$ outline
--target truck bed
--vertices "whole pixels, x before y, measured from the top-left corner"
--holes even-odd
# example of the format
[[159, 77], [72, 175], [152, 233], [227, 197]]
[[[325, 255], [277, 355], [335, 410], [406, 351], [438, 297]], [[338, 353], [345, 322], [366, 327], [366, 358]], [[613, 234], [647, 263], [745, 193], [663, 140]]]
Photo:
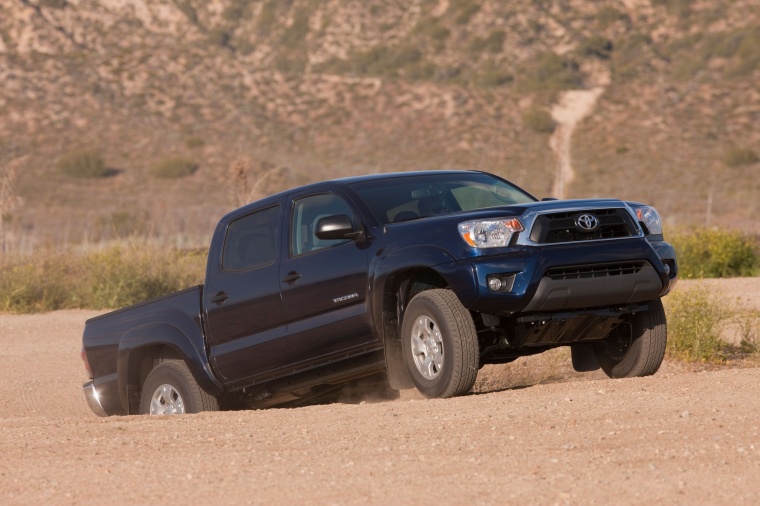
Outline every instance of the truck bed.
[[92, 376], [91, 389], [96, 390], [95, 399], [88, 395], [88, 402], [97, 401], [106, 414], [126, 414], [128, 410], [127, 399], [119, 393], [118, 384], [119, 374], [127, 375], [127, 371], [119, 371], [119, 364], [124, 362], [132, 347], [143, 341], [155, 339], [156, 333], [160, 333], [166, 329], [173, 329], [188, 337], [203, 349], [203, 337], [201, 325], [201, 306], [202, 286], [196, 286], [185, 290], [104, 314], [86, 321], [83, 337], [83, 348], [91, 368]]

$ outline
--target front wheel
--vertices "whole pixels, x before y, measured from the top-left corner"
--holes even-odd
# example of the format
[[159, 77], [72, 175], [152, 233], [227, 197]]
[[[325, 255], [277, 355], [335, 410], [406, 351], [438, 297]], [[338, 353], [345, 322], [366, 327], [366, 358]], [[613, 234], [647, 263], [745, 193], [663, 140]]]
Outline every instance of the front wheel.
[[414, 384], [423, 395], [430, 398], [446, 398], [464, 394], [470, 391], [476, 379], [479, 363], [477, 334], [471, 315], [452, 291], [443, 289], [431, 289], [417, 294], [410, 302], [404, 314], [401, 331], [402, 350], [406, 367]]
[[153, 415], [172, 414], [198, 413], [204, 411], [217, 411], [219, 407], [217, 399], [201, 389], [196, 382], [186, 364], [181, 360], [166, 360], [157, 365], [148, 375], [142, 389], [140, 404], [140, 414], [149, 414]]
[[640, 377], [654, 374], [659, 369], [664, 357], [667, 339], [666, 316], [660, 299], [649, 302], [649, 310], [631, 315], [629, 319], [614, 329], [610, 336], [595, 344], [594, 351], [600, 366], [609, 377], [614, 378]]

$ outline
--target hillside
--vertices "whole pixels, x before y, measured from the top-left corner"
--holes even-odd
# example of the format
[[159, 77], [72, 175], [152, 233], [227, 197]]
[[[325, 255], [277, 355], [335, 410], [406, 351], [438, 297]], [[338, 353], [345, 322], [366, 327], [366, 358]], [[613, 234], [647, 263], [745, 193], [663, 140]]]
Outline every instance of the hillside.
[[[226, 183], [231, 162], [241, 156], [287, 169], [285, 185], [366, 172], [444, 168], [483, 169], [499, 173], [541, 197], [559, 192], [566, 197], [612, 196], [654, 203], [672, 226], [718, 224], [758, 233], [759, 169], [760, 127], [760, 0], [711, 0], [531, 1], [421, 0], [406, 2], [342, 0], [0, 0], [0, 163], [21, 165], [20, 191], [25, 204], [3, 217], [15, 248], [27, 250], [47, 244], [99, 240], [132, 233], [157, 236], [180, 245], [202, 245], [220, 214], [233, 206]], [[99, 149], [110, 170], [107, 178], [72, 178], [57, 170], [60, 157], [79, 149]], [[198, 171], [184, 178], [162, 179], [150, 175], [156, 162], [178, 155], [197, 163]], [[586, 114], [569, 117], [561, 110], [571, 91], [594, 92]], [[571, 171], [558, 188], [557, 165], [569, 154]]]

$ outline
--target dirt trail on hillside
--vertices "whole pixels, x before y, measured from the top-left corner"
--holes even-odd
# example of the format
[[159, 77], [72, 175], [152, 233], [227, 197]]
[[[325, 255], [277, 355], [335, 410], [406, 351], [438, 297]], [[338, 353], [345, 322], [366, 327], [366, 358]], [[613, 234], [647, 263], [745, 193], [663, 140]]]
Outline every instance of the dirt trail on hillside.
[[598, 99], [605, 89], [602, 85], [588, 90], [574, 90], [563, 92], [551, 112], [552, 117], [557, 124], [549, 142], [550, 147], [554, 151], [556, 160], [555, 178], [551, 195], [559, 199], [567, 199], [567, 189], [574, 178], [575, 173], [572, 165], [571, 148], [572, 136], [577, 124], [591, 113]]
[[[0, 504], [116, 504], [158, 502], [172, 504], [508, 504], [759, 504], [760, 495], [760, 368], [695, 370], [667, 361], [655, 377], [612, 381], [595, 374], [526, 375], [525, 370], [543, 367], [568, 371], [568, 362], [553, 363], [563, 357], [522, 359], [508, 365], [483, 369], [476, 394], [449, 400], [424, 400], [410, 391], [394, 402], [333, 405], [165, 417], [130, 416], [99, 419], [89, 412], [79, 392], [85, 375], [79, 355], [83, 320], [98, 313], [88, 311], [65, 311], [42, 315], [0, 316], [0, 452]], [[731, 296], [740, 295], [747, 309], [760, 309], [760, 279], [714, 282]]]

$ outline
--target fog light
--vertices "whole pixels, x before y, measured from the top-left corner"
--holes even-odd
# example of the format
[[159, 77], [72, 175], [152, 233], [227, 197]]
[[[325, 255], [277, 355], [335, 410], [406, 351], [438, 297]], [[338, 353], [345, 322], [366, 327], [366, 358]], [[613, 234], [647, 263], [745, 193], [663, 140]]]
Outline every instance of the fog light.
[[506, 292], [511, 291], [514, 285], [515, 279], [515, 274], [495, 274], [487, 277], [487, 283], [490, 290], [496, 292]]
[[500, 291], [503, 289], [504, 283], [501, 278], [495, 277], [491, 277], [488, 279], [488, 283], [490, 290], [495, 291]]
[[664, 266], [665, 273], [669, 276], [671, 269], [669, 264], [665, 263]]

